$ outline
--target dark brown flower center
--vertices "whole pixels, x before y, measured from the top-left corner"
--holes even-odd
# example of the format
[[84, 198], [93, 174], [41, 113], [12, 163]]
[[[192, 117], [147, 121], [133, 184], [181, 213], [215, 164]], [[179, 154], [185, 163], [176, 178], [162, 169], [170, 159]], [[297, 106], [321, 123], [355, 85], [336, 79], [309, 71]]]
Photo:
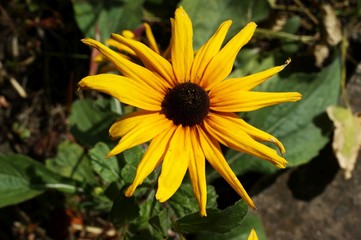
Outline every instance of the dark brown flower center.
[[198, 85], [193, 83], [182, 83], [175, 86], [174, 88], [169, 90], [165, 96], [161, 106], [164, 113], [167, 118], [173, 121], [175, 125], [192, 126], [202, 123], [202, 122], [207, 115], [209, 111], [210, 102], [209, 97], [206, 91]]

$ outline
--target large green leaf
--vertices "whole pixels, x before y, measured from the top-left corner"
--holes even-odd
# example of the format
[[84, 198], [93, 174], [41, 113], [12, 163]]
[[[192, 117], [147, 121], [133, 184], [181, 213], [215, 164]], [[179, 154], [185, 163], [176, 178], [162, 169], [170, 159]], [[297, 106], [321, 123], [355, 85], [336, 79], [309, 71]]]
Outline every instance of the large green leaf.
[[83, 99], [82, 100], [78, 100], [73, 103], [69, 119], [69, 123], [71, 128], [72, 133], [79, 142], [86, 145], [91, 147], [95, 145], [99, 141], [107, 142], [111, 142], [108, 134], [108, 130], [111, 124], [120, 116], [112, 111], [112, 99], [101, 99], [97, 100]]
[[233, 205], [223, 210], [215, 209], [207, 209], [207, 217], [201, 217], [198, 213], [194, 213], [186, 216], [176, 221], [181, 231], [186, 233], [190, 233], [202, 231], [207, 231], [221, 233], [225, 233], [230, 231], [236, 227], [240, 225], [245, 216], [246, 216], [248, 207], [244, 201], [240, 200]]
[[[325, 113], [326, 107], [337, 102], [339, 93], [340, 71], [340, 64], [336, 58], [330, 65], [319, 72], [311, 73], [294, 73], [285, 77], [277, 76], [260, 86], [257, 90], [264, 91], [295, 91], [299, 92], [303, 95], [303, 99], [296, 103], [285, 103], [248, 113], [246, 119], [249, 123], [262, 130], [270, 133], [281, 140], [287, 150], [285, 157], [288, 161], [288, 167], [295, 166], [308, 162], [317, 155], [319, 151], [329, 140], [329, 134], [332, 126]], [[226, 154], [229, 163], [236, 174], [241, 174], [247, 171], [272, 172], [278, 170], [272, 164], [249, 155], [237, 152], [233, 150], [229, 150]], [[214, 177], [213, 173], [210, 178]], [[272, 62], [267, 59], [266, 61]]]
[[229, 19], [233, 21], [233, 25], [228, 36], [232, 36], [237, 32], [241, 30], [249, 21], [259, 21], [264, 19], [268, 16], [269, 10], [269, 6], [267, 0], [252, 1], [254, 0], [246, 0], [242, 1], [236, 0], [215, 0], [211, 1], [207, 0], [184, 0], [179, 3], [187, 12], [192, 20], [194, 31], [194, 47], [197, 49], [208, 40], [222, 22]]
[[8, 155], [0, 155], [0, 162], [1, 166], [0, 171], [0, 207], [19, 203], [39, 195], [47, 189], [56, 189], [69, 192], [74, 192], [76, 189], [73, 182], [63, 178], [59, 175], [49, 170], [42, 164], [26, 156], [15, 154]]
[[233, 229], [229, 232], [225, 233], [203, 232], [197, 233], [192, 237], [192, 239], [199, 240], [207, 239], [208, 240], [216, 240], [220, 239], [225, 240], [232, 240], [247, 239], [249, 235], [252, 228], [254, 228], [257, 234], [259, 240], [265, 240], [266, 238], [265, 232], [262, 223], [260, 216], [261, 215], [255, 215], [257, 214], [253, 211], [248, 211], [246, 216], [245, 217], [242, 221], [240, 226]]
[[95, 38], [96, 32], [99, 31], [101, 37], [101, 41], [104, 41], [109, 38], [111, 33], [118, 33], [125, 29], [133, 29], [141, 24], [142, 16], [142, 5], [144, 0], [125, 0], [105, 1], [89, 0], [85, 1], [81, 0], [73, 0], [73, 5], [75, 12], [75, 17], [79, 27], [86, 37]]
[[112, 157], [105, 159], [106, 154], [110, 151], [109, 147], [104, 143], [100, 142], [95, 145], [95, 147], [90, 150], [89, 153], [91, 159], [90, 162], [93, 169], [103, 180], [109, 183], [120, 180], [121, 179], [120, 175], [121, 167], [125, 163], [122, 163], [123, 159], [119, 159], [116, 157]]
[[84, 152], [83, 148], [76, 143], [72, 143], [68, 141], [65, 141], [59, 144], [58, 149], [57, 155], [53, 158], [46, 160], [46, 166], [51, 170], [63, 176], [82, 182], [91, 183], [95, 183], [95, 177], [89, 165], [89, 158]]

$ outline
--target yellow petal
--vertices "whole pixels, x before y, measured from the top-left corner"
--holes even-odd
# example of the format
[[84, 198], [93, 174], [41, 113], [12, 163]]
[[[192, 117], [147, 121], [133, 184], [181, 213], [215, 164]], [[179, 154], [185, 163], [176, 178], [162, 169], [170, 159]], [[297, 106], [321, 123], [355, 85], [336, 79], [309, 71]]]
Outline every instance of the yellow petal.
[[135, 178], [132, 184], [128, 188], [124, 194], [129, 197], [132, 196], [137, 187], [141, 184], [144, 180], [159, 164], [163, 159], [168, 146], [170, 140], [176, 128], [173, 124], [169, 129], [167, 129], [157, 136], [152, 140], [141, 161], [137, 167]]
[[206, 158], [211, 165], [227, 182], [244, 200], [251, 208], [256, 208], [252, 200], [249, 196], [244, 188], [224, 158], [218, 142], [200, 127], [197, 127], [199, 135], [199, 140], [203, 151]]
[[189, 17], [182, 7], [178, 7], [175, 12], [175, 17], [172, 26], [172, 38], [171, 59], [173, 67], [174, 73], [178, 82], [182, 83], [190, 80], [190, 72], [193, 61], [194, 54], [193, 49], [193, 34], [192, 23]]
[[107, 157], [110, 157], [120, 153], [127, 149], [143, 143], [148, 141], [152, 139], [157, 136], [165, 130], [171, 127], [173, 123], [169, 120], [162, 114], [155, 113], [153, 114], [144, 115], [144, 121], [138, 122], [138, 124], [124, 135], [119, 142], [107, 155]]
[[175, 79], [172, 67], [170, 63], [164, 58], [158, 54], [141, 42], [125, 38], [123, 36], [116, 34], [111, 34], [111, 38], [121, 43], [126, 45], [132, 49], [141, 60], [147, 68], [158, 73], [161, 77], [165, 79], [169, 86], [175, 86]]
[[196, 83], [198, 84], [207, 66], [212, 59], [219, 51], [230, 26], [233, 22], [229, 20], [222, 23], [216, 32], [198, 51], [193, 62], [193, 63], [191, 71], [191, 76], [190, 78], [191, 82]]
[[149, 46], [152, 50], [158, 54], [160, 54], [160, 50], [159, 49], [156, 41], [150, 26], [148, 23], [144, 23], [146, 37], [148, 41]]
[[119, 71], [125, 76], [133, 79], [148, 85], [162, 93], [165, 94], [168, 88], [169, 88], [169, 84], [168, 84], [156, 75], [149, 70], [137, 64], [136, 64], [125, 58], [121, 57], [119, 53], [115, 52], [109, 48], [102, 44], [90, 38], [85, 38], [87, 39], [82, 39], [82, 42], [88, 45], [97, 49], [101, 53], [110, 61], [114, 64]]
[[263, 141], [273, 143], [278, 147], [282, 155], [285, 153], [285, 149], [282, 143], [276, 138], [270, 134], [267, 133], [247, 123], [237, 115], [233, 113], [217, 113], [218, 115], [223, 117], [232, 122], [236, 125], [240, 127], [244, 132], [254, 139], [258, 141]]
[[123, 30], [122, 32], [122, 36], [124, 36], [126, 38], [131, 39], [135, 39], [136, 37], [134, 33], [135, 32], [133, 32], [129, 30]]
[[158, 180], [158, 187], [156, 197], [161, 203], [167, 200], [174, 194], [181, 184], [184, 177], [189, 164], [189, 160], [193, 154], [193, 150], [190, 141], [190, 128], [179, 125], [176, 130], [170, 142], [162, 164], [162, 168], [161, 173]]
[[144, 110], [141, 110], [127, 114], [119, 119], [113, 124], [109, 130], [109, 133], [112, 138], [115, 139], [122, 137], [132, 129], [140, 122], [142, 122], [147, 121], [147, 120], [150, 116], [153, 117], [154, 112]]
[[283, 92], [279, 93], [267, 92], [236, 91], [235, 91], [226, 95], [217, 95], [210, 93], [210, 108], [215, 111], [224, 112], [244, 112], [256, 110], [261, 108], [286, 102], [294, 102], [300, 100], [302, 96], [299, 92]]
[[225, 79], [230, 73], [233, 67], [234, 62], [237, 55], [239, 51], [251, 38], [256, 28], [256, 24], [254, 22], [250, 22], [221, 49], [213, 58], [208, 65], [201, 79], [200, 84], [202, 86], [207, 90], [211, 90], [213, 86], [217, 85], [217, 84]]
[[224, 145], [235, 150], [253, 155], [266, 160], [274, 164], [280, 168], [285, 168], [287, 161], [282, 157], [277, 154], [277, 151], [262, 144], [258, 142], [251, 138], [248, 134], [243, 131], [243, 129], [233, 122], [226, 118], [220, 115], [213, 113], [208, 116], [204, 122], [204, 125], [207, 131], [220, 142]]
[[90, 89], [102, 92], [110, 95], [116, 98], [121, 102], [137, 107], [147, 110], [154, 111], [161, 111], [161, 104], [163, 100], [163, 95], [146, 85], [133, 79], [113, 74], [99, 74], [97, 75], [89, 76], [82, 79], [78, 84], [80, 89]]
[[289, 64], [291, 60], [289, 58], [284, 65], [274, 67], [264, 71], [247, 76], [239, 78], [234, 78], [223, 81], [218, 84], [211, 90], [214, 95], [227, 95], [233, 92], [238, 91], [248, 91], [267, 80], [274, 75], [281, 71]]
[[134, 51], [130, 48], [127, 46], [116, 41], [112, 39], [107, 39], [106, 42], [106, 44], [112, 47], [118, 48], [117, 49], [118, 51], [127, 53], [133, 56], [135, 56], [136, 55]]
[[206, 216], [207, 192], [205, 169], [205, 158], [202, 150], [199, 144], [199, 137], [195, 129], [191, 129], [191, 142], [193, 150], [193, 154], [189, 160], [189, 174], [193, 189], [195, 195], [199, 206], [199, 211], [201, 216]]
[[255, 230], [252, 228], [250, 234], [248, 238], [248, 240], [258, 240], [258, 237]]

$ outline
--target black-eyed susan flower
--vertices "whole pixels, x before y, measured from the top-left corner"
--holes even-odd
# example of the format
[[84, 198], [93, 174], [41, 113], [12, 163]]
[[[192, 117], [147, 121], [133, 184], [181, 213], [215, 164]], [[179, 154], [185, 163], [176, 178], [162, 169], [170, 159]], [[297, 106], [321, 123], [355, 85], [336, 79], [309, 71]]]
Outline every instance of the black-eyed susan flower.
[[262, 158], [283, 169], [288, 162], [273, 149], [260, 143], [262, 141], [274, 143], [283, 155], [285, 150], [281, 142], [271, 135], [248, 124], [234, 112], [245, 112], [284, 102], [293, 102], [301, 99], [301, 94], [294, 92], [274, 93], [250, 91], [256, 86], [282, 70], [288, 63], [249, 76], [224, 80], [230, 73], [238, 51], [251, 39], [257, 25], [252, 22], [247, 25], [222, 47], [225, 36], [231, 24], [231, 20], [223, 22], [213, 36], [194, 54], [192, 43], [192, 23], [184, 9], [180, 7], [175, 12], [175, 18], [171, 19], [172, 27], [171, 50], [171, 60], [169, 61], [143, 43], [112, 33], [112, 39], [132, 49], [138, 58], [143, 62], [144, 66], [132, 62], [100, 43], [91, 39], [82, 39], [84, 43], [97, 49], [116, 66], [123, 76], [111, 74], [100, 74], [86, 77], [79, 82], [79, 89], [93, 89], [110, 95], [122, 102], [140, 108], [135, 112], [124, 116], [112, 125], [109, 132], [111, 137], [120, 139], [119, 143], [108, 153], [108, 157], [116, 155], [134, 146], [150, 141], [151, 142], [137, 168], [135, 179], [126, 191], [126, 196], [131, 196], [142, 182], [160, 163], [161, 169], [156, 197], [161, 202], [166, 201], [176, 192], [188, 170], [195, 196], [198, 202], [201, 216], [206, 216], [206, 208], [207, 194], [206, 189], [205, 158], [245, 201], [251, 207], [255, 209], [255, 205], [230, 167], [222, 154], [220, 143], [230, 148]]

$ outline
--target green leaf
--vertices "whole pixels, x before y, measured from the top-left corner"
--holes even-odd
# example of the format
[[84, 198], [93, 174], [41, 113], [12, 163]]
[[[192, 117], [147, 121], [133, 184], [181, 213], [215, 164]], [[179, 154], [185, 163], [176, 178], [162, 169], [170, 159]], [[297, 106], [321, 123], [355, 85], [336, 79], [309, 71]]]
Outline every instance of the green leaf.
[[[196, 212], [198, 215], [199, 209], [199, 207], [196, 199], [193, 192], [192, 185], [188, 183], [183, 183], [181, 186], [173, 196], [167, 201], [170, 207], [171, 207], [175, 214], [178, 218]], [[207, 186], [207, 208], [216, 208], [217, 204], [216, 199], [217, 199], [217, 195], [213, 186]]]
[[198, 213], [194, 213], [186, 216], [176, 221], [178, 225], [182, 232], [189, 233], [197, 232], [202, 231], [207, 231], [221, 233], [225, 233], [230, 231], [238, 226], [240, 226], [242, 221], [246, 215], [248, 207], [241, 199], [233, 205], [223, 210], [215, 209], [207, 209], [207, 217], [201, 217]]
[[86, 37], [95, 38], [96, 33], [99, 32], [101, 37], [102, 42], [109, 38], [111, 33], [118, 33], [125, 29], [133, 29], [142, 23], [142, 5], [144, 0], [127, 0], [105, 1], [89, 0], [85, 1], [79, 0], [73, 0], [73, 5], [75, 13], [75, 17], [79, 27]]
[[63, 178], [59, 175], [49, 170], [42, 164], [32, 159], [22, 155], [14, 154], [7, 155], [0, 155], [1, 168], [0, 169], [0, 207], [2, 207], [19, 203], [34, 197], [49, 189], [56, 189], [68, 192], [72, 192], [76, 191], [76, 187], [72, 181]]
[[[299, 92], [303, 95], [303, 99], [295, 103], [285, 103], [251, 112], [246, 115], [247, 122], [260, 129], [271, 134], [279, 139], [284, 145], [286, 149], [285, 157], [288, 162], [288, 167], [300, 165], [309, 161], [318, 154], [318, 153], [329, 140], [329, 135], [332, 129], [332, 125], [325, 112], [326, 107], [337, 102], [339, 93], [340, 71], [340, 63], [336, 59], [327, 67], [316, 73], [294, 73], [284, 78], [279, 76], [275, 77], [261, 85], [257, 90], [262, 91], [286, 92], [295, 91]], [[269, 173], [278, 170], [273, 165], [265, 161], [249, 155], [237, 152], [233, 150], [229, 150], [226, 154], [228, 161], [234, 172], [238, 175], [242, 174], [248, 171], [255, 171]], [[213, 172], [209, 178], [212, 179], [217, 175]]]
[[120, 193], [118, 197], [114, 200], [113, 205], [111, 209], [109, 219], [114, 225], [119, 226], [123, 226], [126, 224], [128, 224], [139, 216], [139, 207], [135, 201], [134, 197], [129, 198], [125, 197], [123, 193]]
[[225, 240], [231, 240], [248, 239], [248, 237], [250, 233], [252, 228], [254, 228], [257, 233], [258, 239], [261, 240], [265, 240], [266, 238], [265, 232], [262, 223], [262, 221], [259, 215], [258, 215], [253, 211], [248, 211], [246, 216], [245, 217], [242, 221], [240, 226], [235, 228], [229, 232], [225, 233], [201, 232], [194, 234], [193, 238], [191, 239], [200, 240], [204, 239], [211, 240], [216, 240], [220, 239]]
[[54, 172], [66, 177], [83, 182], [95, 184], [95, 177], [89, 165], [89, 160], [88, 156], [84, 154], [83, 148], [76, 144], [68, 141], [65, 141], [59, 144], [56, 156], [53, 158], [46, 160], [46, 167]]
[[109, 183], [120, 180], [121, 179], [120, 174], [121, 170], [121, 166], [125, 164], [121, 162], [124, 160], [123, 159], [119, 159], [116, 157], [112, 157], [105, 159], [106, 154], [111, 150], [109, 148], [105, 143], [99, 142], [89, 152], [90, 158], [90, 162], [91, 166], [96, 173], [105, 181]]
[[238, 0], [216, 0], [212, 1], [204, 0], [184, 0], [179, 3], [184, 8], [192, 20], [194, 32], [194, 41], [193, 41], [195, 49], [197, 49], [208, 40], [210, 36], [214, 33], [221, 23], [226, 20], [233, 20], [233, 24], [228, 36], [232, 36], [243, 28], [249, 21], [260, 21], [266, 18], [269, 12], [269, 6], [267, 0], [261, 0], [256, 2], [251, 0], [240, 1]]
[[[144, 153], [144, 149], [140, 146], [136, 146], [132, 148], [127, 150], [123, 153], [123, 154], [126, 164], [122, 169], [121, 172], [122, 179], [127, 183], [129, 184], [133, 182], [135, 176], [136, 170], [136, 168], [142, 157]], [[147, 183], [147, 180], [143, 181]]]
[[93, 147], [97, 142], [102, 141], [107, 143], [111, 142], [108, 134], [108, 130], [111, 124], [120, 116], [111, 111], [112, 99], [101, 99], [97, 100], [83, 99], [82, 100], [78, 100], [73, 103], [70, 117], [69, 118], [70, 129], [75, 138], [81, 143]]
[[149, 222], [152, 226], [155, 229], [161, 234], [163, 239], [167, 239], [168, 233], [168, 231], [171, 227], [171, 223], [168, 209], [164, 209], [161, 211], [156, 215], [149, 219]]

